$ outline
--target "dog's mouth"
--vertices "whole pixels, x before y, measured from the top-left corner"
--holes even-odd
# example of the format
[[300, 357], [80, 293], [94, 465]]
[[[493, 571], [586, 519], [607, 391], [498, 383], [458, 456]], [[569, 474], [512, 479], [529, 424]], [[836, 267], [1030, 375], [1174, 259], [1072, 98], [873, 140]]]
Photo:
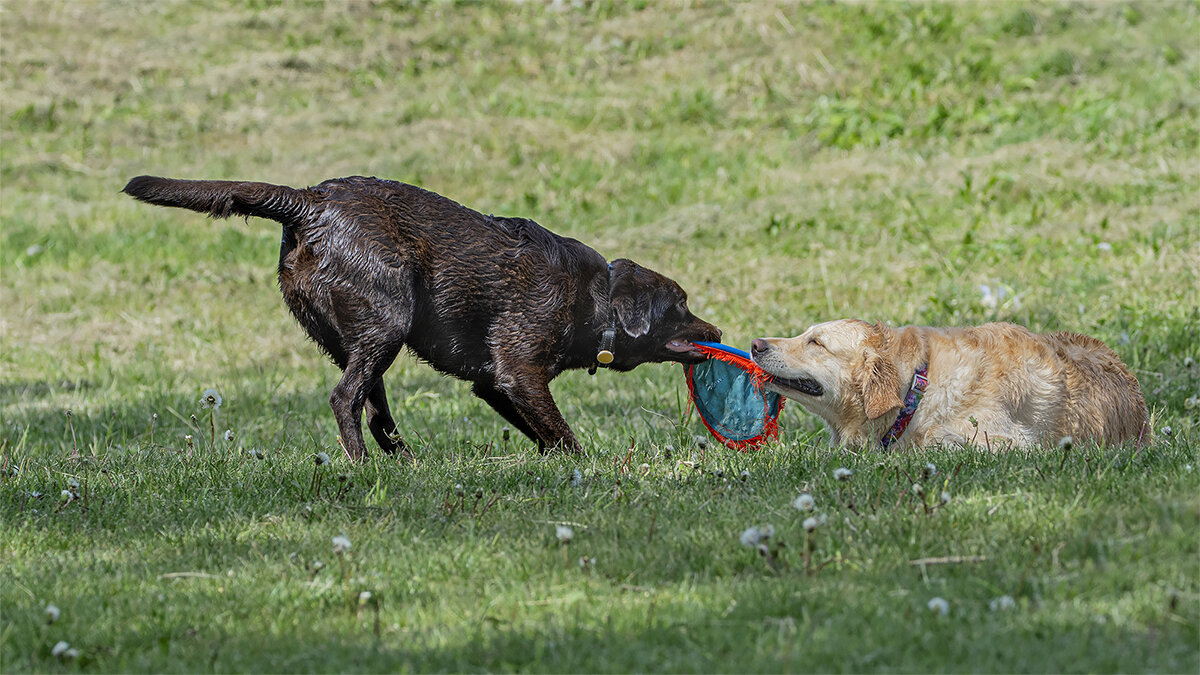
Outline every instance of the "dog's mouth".
[[665, 347], [667, 351], [675, 355], [678, 360], [685, 362], [699, 362], [708, 359], [706, 355], [690, 341], [678, 339], [672, 339], [666, 343]]
[[770, 383], [775, 387], [781, 388], [815, 397], [819, 397], [823, 395], [823, 387], [815, 380], [803, 378], [785, 378], [772, 376]]

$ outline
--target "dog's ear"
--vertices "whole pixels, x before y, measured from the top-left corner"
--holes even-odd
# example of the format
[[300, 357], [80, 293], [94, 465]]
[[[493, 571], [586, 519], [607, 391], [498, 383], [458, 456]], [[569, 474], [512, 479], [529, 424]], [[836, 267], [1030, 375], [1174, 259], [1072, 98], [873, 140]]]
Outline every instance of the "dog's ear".
[[634, 338], [640, 337], [648, 333], [650, 329], [650, 304], [649, 299], [642, 295], [640, 296], [625, 296], [613, 299], [612, 306], [617, 315], [619, 323], [626, 334]]
[[612, 261], [610, 296], [612, 309], [616, 312], [619, 324], [626, 334], [633, 338], [641, 337], [650, 331], [651, 323], [651, 300], [649, 286], [641, 277], [645, 276], [646, 270], [630, 260], [620, 259]]
[[869, 335], [864, 344], [864, 359], [856, 378], [864, 402], [867, 419], [874, 420], [903, 405], [898, 391], [901, 385], [899, 373], [889, 351], [888, 328], [876, 323], [869, 331]]

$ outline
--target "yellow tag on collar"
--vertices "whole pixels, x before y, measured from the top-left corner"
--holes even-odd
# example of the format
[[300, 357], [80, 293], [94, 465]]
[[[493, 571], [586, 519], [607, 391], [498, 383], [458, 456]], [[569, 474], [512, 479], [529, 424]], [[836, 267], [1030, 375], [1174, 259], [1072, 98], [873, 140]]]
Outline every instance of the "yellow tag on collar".
[[596, 358], [597, 362], [606, 365], [610, 363], [614, 360], [614, 355], [611, 351], [607, 350], [601, 350], [597, 353]]

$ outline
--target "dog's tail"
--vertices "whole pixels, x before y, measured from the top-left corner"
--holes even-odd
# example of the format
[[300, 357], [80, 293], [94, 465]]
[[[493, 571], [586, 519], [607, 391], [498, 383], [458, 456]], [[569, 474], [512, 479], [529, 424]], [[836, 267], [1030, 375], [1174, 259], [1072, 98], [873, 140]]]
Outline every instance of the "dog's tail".
[[285, 186], [256, 182], [205, 180], [185, 180], [148, 176], [139, 176], [130, 180], [122, 191], [141, 201], [163, 206], [180, 207], [207, 214], [217, 218], [225, 218], [232, 215], [253, 216], [274, 220], [288, 226], [312, 214], [314, 203], [309, 192]]

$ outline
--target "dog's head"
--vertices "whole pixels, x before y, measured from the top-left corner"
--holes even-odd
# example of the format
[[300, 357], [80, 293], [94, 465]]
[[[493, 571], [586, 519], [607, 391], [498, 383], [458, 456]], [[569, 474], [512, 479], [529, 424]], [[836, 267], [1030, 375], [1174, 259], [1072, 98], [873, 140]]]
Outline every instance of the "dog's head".
[[752, 359], [774, 379], [768, 386], [786, 397], [796, 400], [808, 409], [835, 424], [854, 424], [876, 419], [901, 406], [900, 393], [901, 383], [892, 348], [891, 330], [880, 324], [871, 324], [858, 320], [839, 320], [815, 325], [795, 338], [756, 338], [751, 344]]
[[629, 370], [642, 363], [671, 361], [690, 363], [702, 362], [706, 357], [692, 343], [696, 341], [718, 341], [722, 332], [714, 326], [694, 316], [687, 307], [687, 294], [675, 281], [626, 259], [612, 261], [610, 293], [611, 310], [616, 314], [616, 335], [613, 349], [615, 358], [610, 368], [620, 371]]

